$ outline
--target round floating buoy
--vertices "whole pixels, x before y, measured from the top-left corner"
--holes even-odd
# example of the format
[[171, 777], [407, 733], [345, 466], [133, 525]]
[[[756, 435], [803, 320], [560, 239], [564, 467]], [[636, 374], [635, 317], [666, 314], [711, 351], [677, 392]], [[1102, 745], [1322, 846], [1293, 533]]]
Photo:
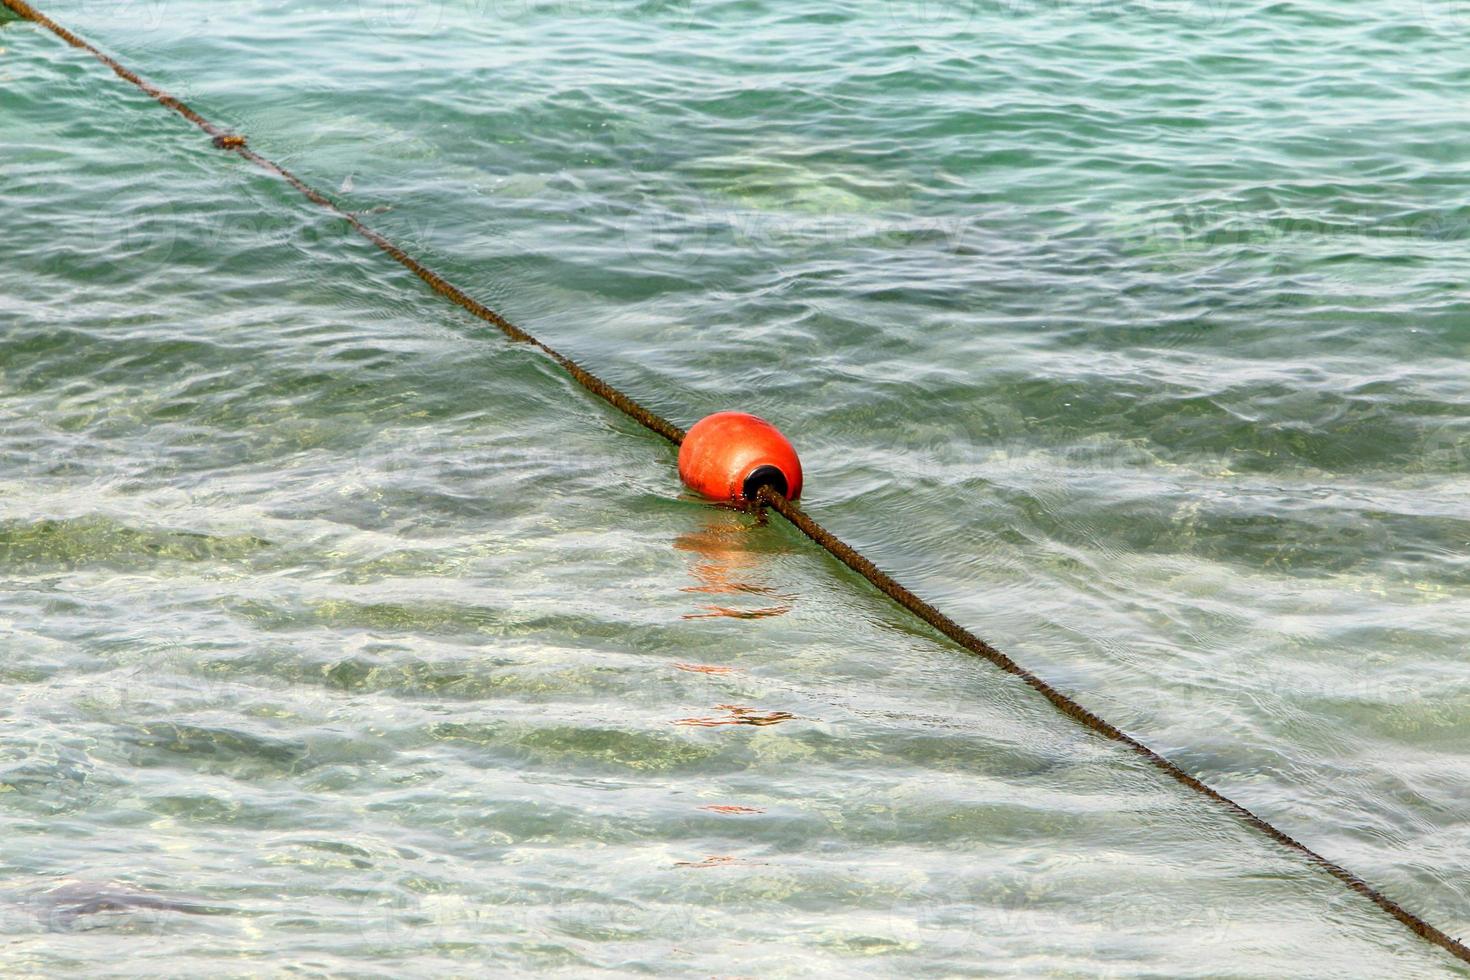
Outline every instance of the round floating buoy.
[[719, 412], [706, 417], [690, 428], [681, 445], [678, 458], [679, 476], [693, 490], [712, 499], [743, 504], [751, 502], [762, 487], [768, 486], [791, 500], [799, 499], [802, 487], [802, 468], [794, 448], [773, 425], [755, 416], [738, 412]]

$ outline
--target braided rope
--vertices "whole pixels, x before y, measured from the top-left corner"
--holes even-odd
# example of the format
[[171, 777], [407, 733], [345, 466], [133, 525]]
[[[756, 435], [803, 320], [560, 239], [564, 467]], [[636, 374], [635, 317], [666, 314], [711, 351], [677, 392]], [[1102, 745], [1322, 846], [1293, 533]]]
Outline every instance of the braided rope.
[[[1216, 790], [1137, 739], [1114, 726], [968, 630], [892, 578], [855, 549], [838, 538], [798, 506], [767, 486], [758, 491], [757, 507], [768, 506], [821, 547], [897, 603], [956, 644], [1022, 680], [1062, 714], [1095, 733], [1126, 746], [1170, 778], [1219, 805], [1272, 840], [1298, 854], [1392, 916], [1417, 935], [1470, 964], [1470, 948], [1400, 905], [1357, 875], [1305, 845], [1249, 809]], [[161, 90], [22, 0], [0, 0], [0, 5], [46, 29], [73, 47], [86, 51], [125, 80], [209, 134], [215, 147], [234, 153], [285, 180], [308, 199], [348, 222], [352, 228], [418, 277], [435, 292], [503, 332], [509, 339], [536, 347], [562, 367], [578, 383], [648, 429], [678, 446], [686, 432], [450, 283], [283, 166], [249, 148], [246, 137], [226, 132], [174, 97]]]

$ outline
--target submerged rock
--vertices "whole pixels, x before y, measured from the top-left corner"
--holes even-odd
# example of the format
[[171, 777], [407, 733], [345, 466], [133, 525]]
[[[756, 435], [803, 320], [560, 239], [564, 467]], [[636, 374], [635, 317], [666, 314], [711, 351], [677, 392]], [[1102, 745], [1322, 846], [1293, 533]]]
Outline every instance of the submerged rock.
[[93, 918], [108, 913], [129, 913], [142, 911], [196, 915], [227, 915], [233, 910], [181, 897], [144, 891], [126, 883], [67, 879], [43, 891], [13, 896], [11, 900], [17, 908], [23, 909], [34, 922], [47, 930], [62, 931], [95, 927]]

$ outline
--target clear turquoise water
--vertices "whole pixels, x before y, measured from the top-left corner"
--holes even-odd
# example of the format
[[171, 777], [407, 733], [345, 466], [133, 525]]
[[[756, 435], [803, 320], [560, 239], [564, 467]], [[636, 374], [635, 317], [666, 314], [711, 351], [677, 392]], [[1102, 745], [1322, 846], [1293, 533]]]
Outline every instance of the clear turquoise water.
[[[1074, 728], [1014, 681], [938, 640], [792, 532], [682, 496], [669, 448], [582, 393], [546, 361], [490, 335], [312, 206], [35, 27], [0, 26], [0, 683], [0, 970], [22, 975], [419, 976], [514, 974], [717, 976], [1448, 976], [1467, 971], [1334, 883], [1116, 749]], [[1459, 936], [1470, 930], [1470, 420], [1465, 10], [1452, 0], [1276, 3], [834, 2], [368, 0], [352, 3], [55, 0], [42, 8], [351, 205], [470, 291], [681, 424], [735, 406], [781, 424], [805, 456], [810, 511], [959, 620], [1239, 800]], [[729, 705], [795, 716], [770, 726], [689, 726]]]

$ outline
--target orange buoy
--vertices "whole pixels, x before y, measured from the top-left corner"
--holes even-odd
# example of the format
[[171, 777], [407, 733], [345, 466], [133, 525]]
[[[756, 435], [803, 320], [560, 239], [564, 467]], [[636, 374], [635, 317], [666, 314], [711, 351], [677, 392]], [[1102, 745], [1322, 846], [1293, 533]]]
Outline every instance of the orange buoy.
[[801, 464], [793, 447], [773, 425], [755, 416], [738, 412], [719, 412], [706, 417], [690, 428], [681, 445], [678, 458], [679, 475], [685, 484], [697, 492], [712, 499], [743, 504], [751, 502], [763, 486], [769, 486], [791, 500], [799, 499], [803, 481]]

